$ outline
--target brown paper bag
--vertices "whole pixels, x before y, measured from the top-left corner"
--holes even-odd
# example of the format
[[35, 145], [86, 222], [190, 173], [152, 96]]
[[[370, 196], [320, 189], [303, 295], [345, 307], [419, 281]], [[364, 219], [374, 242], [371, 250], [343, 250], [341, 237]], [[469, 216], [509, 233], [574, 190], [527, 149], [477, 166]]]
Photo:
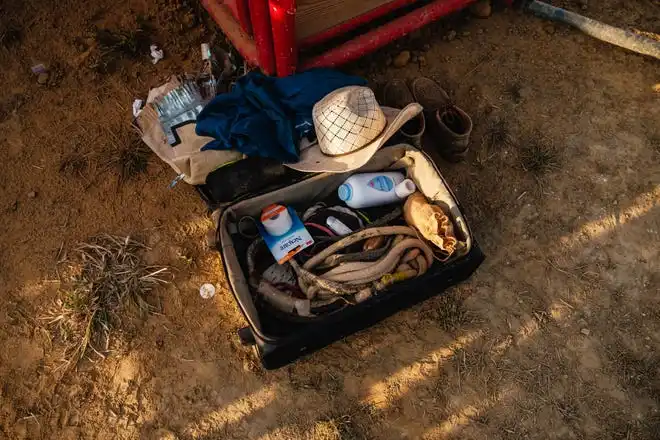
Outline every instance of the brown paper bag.
[[147, 103], [136, 119], [143, 140], [160, 158], [171, 166], [178, 174], [183, 176], [183, 180], [192, 185], [199, 185], [205, 183], [207, 175], [216, 169], [244, 158], [244, 154], [234, 150], [200, 150], [208, 143], [214, 139], [210, 137], [198, 136], [195, 132], [196, 123], [192, 121], [176, 128], [176, 134], [180, 142], [173, 146], [168, 143], [167, 138], [153, 104], [158, 101], [169, 92], [181, 84], [181, 80], [174, 75], [169, 82], [149, 92]]

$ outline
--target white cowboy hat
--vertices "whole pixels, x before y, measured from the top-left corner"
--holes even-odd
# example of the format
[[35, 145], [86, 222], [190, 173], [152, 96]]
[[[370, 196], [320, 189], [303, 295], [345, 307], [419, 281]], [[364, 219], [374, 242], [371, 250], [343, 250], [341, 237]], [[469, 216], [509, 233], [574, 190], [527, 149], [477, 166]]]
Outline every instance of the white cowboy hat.
[[331, 92], [314, 105], [312, 116], [317, 137], [317, 141], [306, 146], [301, 143], [301, 153], [299, 162], [286, 164], [290, 168], [305, 172], [346, 172], [360, 167], [367, 163], [380, 147], [406, 123], [422, 112], [422, 106], [416, 103], [410, 104], [402, 110], [379, 106], [372, 90], [366, 87], [348, 86]]

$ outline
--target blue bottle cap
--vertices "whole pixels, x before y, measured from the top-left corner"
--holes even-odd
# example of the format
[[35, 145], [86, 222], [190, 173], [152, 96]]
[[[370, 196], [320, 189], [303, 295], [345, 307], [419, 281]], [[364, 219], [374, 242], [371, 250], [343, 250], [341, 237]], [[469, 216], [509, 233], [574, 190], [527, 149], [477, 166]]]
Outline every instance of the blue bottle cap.
[[343, 201], [347, 201], [351, 199], [352, 197], [352, 188], [350, 184], [342, 184], [338, 189], [338, 194], [339, 198]]

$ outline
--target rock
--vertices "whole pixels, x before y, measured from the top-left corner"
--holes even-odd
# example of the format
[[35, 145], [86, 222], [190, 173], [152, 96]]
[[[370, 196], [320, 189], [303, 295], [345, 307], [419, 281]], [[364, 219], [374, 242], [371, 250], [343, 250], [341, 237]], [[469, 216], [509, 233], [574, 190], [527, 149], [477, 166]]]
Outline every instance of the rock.
[[457, 34], [458, 33], [454, 30], [450, 30], [446, 36], [447, 41], [452, 41], [456, 38]]
[[43, 72], [39, 74], [37, 78], [37, 82], [41, 85], [44, 85], [48, 83], [49, 77], [49, 73], [47, 72]]
[[477, 30], [477, 35], [478, 33], [480, 35], [484, 33], [484, 29], [480, 28]]
[[554, 26], [550, 24], [545, 27], [545, 31], [550, 35], [553, 35], [555, 32], [555, 28]]
[[27, 194], [28, 199], [29, 198], [32, 199], [36, 198], [37, 194], [35, 191], [32, 191]]
[[411, 55], [410, 51], [406, 50], [405, 50], [401, 52], [393, 59], [393, 66], [397, 68], [401, 68], [405, 66], [409, 63], [411, 59]]
[[431, 45], [427, 43], [425, 43], [422, 47], [423, 51], [429, 51], [431, 49]]
[[589, 336], [590, 334], [590, 330], [586, 328], [582, 328], [584, 329], [581, 329], [581, 333], [586, 336]]
[[470, 8], [470, 12], [476, 17], [481, 18], [488, 18], [492, 13], [492, 9], [490, 0], [480, 0], [472, 4]]
[[427, 61], [425, 57], [425, 56], [420, 55], [418, 58], [418, 62], [420, 67], [423, 67], [427, 65]]
[[464, 31], [463, 33], [462, 31], [462, 36], [464, 37], [468, 37], [472, 34], [468, 31]]

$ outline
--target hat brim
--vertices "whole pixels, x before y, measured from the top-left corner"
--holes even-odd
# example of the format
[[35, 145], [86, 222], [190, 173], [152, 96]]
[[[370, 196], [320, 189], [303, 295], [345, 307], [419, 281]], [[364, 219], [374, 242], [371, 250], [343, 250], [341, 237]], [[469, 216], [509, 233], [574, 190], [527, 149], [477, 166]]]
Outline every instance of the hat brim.
[[300, 157], [300, 161], [293, 163], [286, 163], [285, 165], [295, 170], [303, 172], [316, 173], [324, 172], [339, 173], [353, 170], [365, 165], [376, 152], [390, 138], [406, 123], [422, 112], [423, 108], [419, 103], [411, 103], [402, 110], [386, 107], [381, 107], [387, 121], [385, 128], [381, 134], [369, 144], [357, 151], [339, 156], [329, 156], [321, 152], [319, 145], [316, 142], [301, 151]]

